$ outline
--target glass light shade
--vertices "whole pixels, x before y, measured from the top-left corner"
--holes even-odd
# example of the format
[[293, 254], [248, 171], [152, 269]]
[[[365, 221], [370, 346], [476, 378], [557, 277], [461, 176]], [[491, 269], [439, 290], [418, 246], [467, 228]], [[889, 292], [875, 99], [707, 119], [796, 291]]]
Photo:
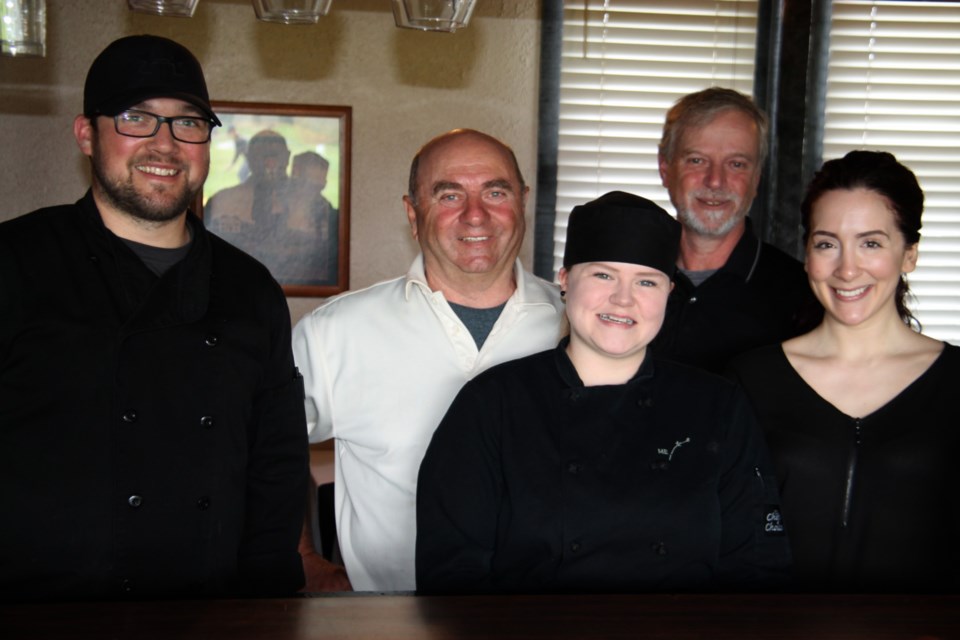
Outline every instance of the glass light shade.
[[393, 11], [396, 25], [400, 27], [429, 31], [453, 32], [460, 28], [467, 26], [476, 4], [476, 0], [392, 0]]
[[198, 4], [198, 0], [128, 0], [128, 5], [131, 10], [139, 12], [163, 16], [182, 17], [192, 17]]
[[45, 56], [46, 27], [46, 11], [45, 0], [0, 0], [0, 52], [6, 56], [22, 56], [41, 57]]
[[253, 0], [253, 5], [257, 18], [262, 21], [286, 24], [316, 24], [319, 18], [327, 14], [333, 0]]

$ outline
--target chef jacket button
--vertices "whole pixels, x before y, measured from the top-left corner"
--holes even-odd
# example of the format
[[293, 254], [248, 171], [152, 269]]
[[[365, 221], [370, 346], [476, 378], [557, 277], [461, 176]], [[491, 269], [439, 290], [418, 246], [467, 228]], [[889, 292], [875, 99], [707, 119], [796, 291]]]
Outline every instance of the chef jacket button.
[[697, 302], [697, 297], [695, 296], [691, 296], [689, 299], [689, 303], [693, 303]]
[[142, 496], [138, 495], [130, 495], [127, 501], [129, 506], [133, 508], [139, 508], [142, 504], [143, 500]]
[[197, 501], [197, 508], [202, 511], [207, 510], [210, 506], [210, 498], [206, 496], [201, 496]]
[[213, 416], [206, 415], [201, 417], [200, 421], [200, 425], [205, 428], [209, 429], [213, 427], [215, 423], [215, 420]]
[[668, 553], [667, 545], [662, 542], [656, 542], [651, 545], [651, 548], [656, 555], [663, 556], [667, 555]]
[[131, 580], [127, 579], [123, 579], [120, 583], [120, 590], [126, 593], [129, 593], [133, 591], [133, 585]]
[[214, 347], [218, 344], [219, 340], [218, 336], [214, 334], [207, 334], [204, 339], [205, 344], [210, 347]]
[[138, 418], [137, 412], [131, 409], [126, 411], [122, 414], [121, 418], [123, 422], [132, 424], [136, 422]]
[[569, 547], [571, 552], [575, 553], [579, 552], [579, 551], [581, 547], [580, 543], [576, 541], [572, 542]]

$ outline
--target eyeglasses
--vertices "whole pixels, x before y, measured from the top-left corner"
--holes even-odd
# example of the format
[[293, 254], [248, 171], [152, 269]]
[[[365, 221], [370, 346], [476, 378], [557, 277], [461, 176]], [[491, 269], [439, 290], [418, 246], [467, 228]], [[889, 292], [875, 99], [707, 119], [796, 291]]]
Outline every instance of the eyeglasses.
[[113, 117], [117, 133], [128, 137], [145, 138], [156, 135], [161, 125], [165, 123], [169, 125], [173, 138], [179, 141], [192, 144], [200, 144], [209, 141], [214, 123], [209, 119], [205, 118], [184, 116], [166, 117], [149, 112], [131, 109], [121, 112]]

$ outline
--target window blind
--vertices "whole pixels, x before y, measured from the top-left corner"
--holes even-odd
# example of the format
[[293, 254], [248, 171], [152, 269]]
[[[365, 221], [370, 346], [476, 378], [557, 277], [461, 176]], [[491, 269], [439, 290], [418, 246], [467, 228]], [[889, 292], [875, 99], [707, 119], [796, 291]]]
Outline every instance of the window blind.
[[910, 305], [928, 335], [960, 345], [960, 2], [833, 0], [823, 151], [824, 160], [840, 157], [852, 149], [886, 150], [916, 173], [926, 196], [918, 269], [908, 277], [915, 299]]
[[758, 0], [577, 0], [564, 0], [558, 151], [558, 175], [556, 223], [554, 230], [554, 274], [562, 263], [567, 218], [572, 208], [612, 190], [624, 190], [649, 198], [672, 212], [666, 190], [661, 186], [657, 163], [657, 148], [666, 112], [681, 96], [718, 84], [752, 95]]

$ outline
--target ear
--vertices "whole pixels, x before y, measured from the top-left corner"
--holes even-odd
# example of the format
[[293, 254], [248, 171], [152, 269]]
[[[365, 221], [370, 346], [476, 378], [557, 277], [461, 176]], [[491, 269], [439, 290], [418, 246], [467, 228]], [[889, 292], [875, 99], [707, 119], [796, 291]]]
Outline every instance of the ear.
[[418, 238], [417, 214], [414, 206], [408, 195], [403, 195], [403, 201], [406, 213], [413, 237], [416, 241]]
[[915, 270], [918, 258], [918, 243], [914, 243], [906, 248], [900, 271], [903, 273], [909, 273]]
[[567, 287], [568, 275], [568, 270], [562, 266], [558, 273], [558, 280], [561, 290], [565, 291]]
[[93, 138], [96, 134], [91, 120], [84, 115], [79, 115], [74, 119], [73, 129], [76, 141], [81, 151], [87, 156], [92, 156]]
[[667, 173], [669, 166], [668, 162], [666, 160], [662, 155], [658, 154], [658, 168], [662, 186], [666, 188], [667, 186]]

